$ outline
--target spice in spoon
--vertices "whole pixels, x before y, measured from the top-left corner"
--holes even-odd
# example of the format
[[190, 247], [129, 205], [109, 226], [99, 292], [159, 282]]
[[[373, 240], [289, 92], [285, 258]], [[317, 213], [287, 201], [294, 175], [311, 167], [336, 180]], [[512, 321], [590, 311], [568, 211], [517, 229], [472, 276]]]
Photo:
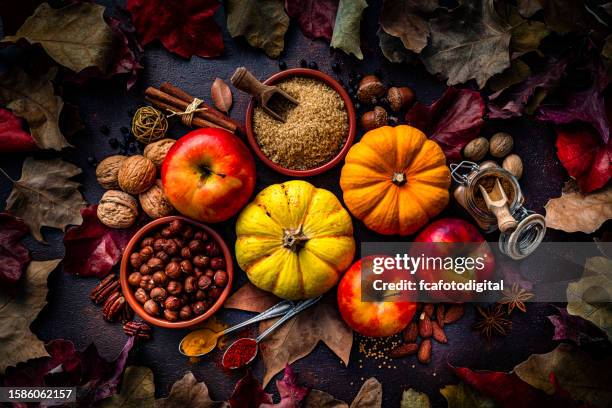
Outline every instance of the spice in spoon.
[[234, 342], [226, 351], [223, 356], [222, 361], [223, 368], [234, 369], [242, 367], [251, 362], [256, 356], [258, 348], [257, 341], [251, 338], [241, 338]]

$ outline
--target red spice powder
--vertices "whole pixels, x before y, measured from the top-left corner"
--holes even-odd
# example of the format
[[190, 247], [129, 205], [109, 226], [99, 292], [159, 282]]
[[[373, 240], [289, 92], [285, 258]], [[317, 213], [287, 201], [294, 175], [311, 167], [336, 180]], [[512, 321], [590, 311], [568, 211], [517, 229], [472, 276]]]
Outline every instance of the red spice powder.
[[257, 344], [254, 339], [246, 338], [242, 338], [233, 343], [226, 351], [222, 360], [222, 365], [227, 368], [235, 368], [243, 366], [249, 362], [253, 358], [257, 351]]

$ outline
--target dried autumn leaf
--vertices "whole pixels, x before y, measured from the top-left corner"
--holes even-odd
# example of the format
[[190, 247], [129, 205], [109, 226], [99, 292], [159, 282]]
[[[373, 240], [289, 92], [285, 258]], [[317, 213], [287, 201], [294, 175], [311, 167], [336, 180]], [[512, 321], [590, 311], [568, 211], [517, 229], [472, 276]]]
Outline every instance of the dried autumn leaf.
[[604, 257], [592, 257], [587, 260], [585, 267], [585, 271], [581, 279], [576, 282], [570, 283], [567, 288], [567, 312], [572, 315], [576, 315], [588, 320], [604, 331], [608, 336], [608, 338], [612, 338], [612, 303], [609, 302], [611, 295], [609, 292], [612, 285], [612, 277], [609, 275], [612, 270], [612, 260]]
[[85, 206], [85, 202], [78, 188], [80, 184], [69, 179], [81, 173], [81, 169], [75, 165], [65, 162], [60, 159], [42, 160], [36, 160], [32, 158], [26, 158], [23, 165], [21, 178], [14, 182], [14, 186], [7, 200], [6, 210], [23, 219], [28, 226], [34, 238], [41, 242], [45, 242], [40, 229], [44, 226], [62, 229], [69, 225], [80, 225], [83, 220], [79, 210]]
[[272, 404], [272, 396], [264, 391], [260, 383], [254, 376], [251, 370], [247, 369], [245, 376], [240, 379], [236, 384], [234, 389], [228, 401], [231, 408], [258, 408], [263, 404]]
[[399, 38], [389, 35], [383, 29], [378, 29], [377, 34], [379, 41], [379, 46], [385, 58], [391, 62], [396, 63], [412, 63], [417, 61], [416, 54], [406, 49]]
[[82, 2], [69, 5], [60, 9], [54, 9], [47, 3], [43, 3], [37, 8], [32, 16], [28, 18], [14, 36], [6, 37], [5, 41], [15, 42], [20, 39], [24, 39], [33, 44], [39, 44], [44, 48], [48, 55], [58, 63], [76, 72], [94, 66], [105, 72], [112, 57], [113, 47], [113, 34], [103, 17], [105, 7], [89, 2]]
[[289, 25], [289, 18], [286, 14], [282, 0], [260, 0], [256, 1], [248, 0], [228, 0], [225, 4], [227, 16], [227, 27], [229, 32], [232, 37], [244, 36], [251, 46], [262, 49], [270, 58], [277, 58], [284, 49], [284, 37]]
[[301, 30], [306, 37], [313, 39], [322, 38], [330, 42], [332, 36], [333, 28], [338, 6], [339, 0], [285, 0], [285, 6], [287, 13], [290, 17], [295, 18], [300, 26]]
[[[319, 341], [323, 341], [347, 366], [348, 364], [353, 338], [352, 330], [344, 323], [337, 309], [334, 298], [326, 298], [297, 315], [271, 334], [261, 343], [260, 351], [266, 370], [263, 381], [265, 386], [271, 378], [284, 368], [286, 364], [291, 364], [297, 360], [310, 354]], [[268, 328], [275, 321], [267, 321], [260, 324], [260, 333]]]
[[30, 331], [29, 326], [46, 304], [46, 297], [48, 292], [47, 283], [48, 276], [58, 265], [61, 259], [45, 261], [32, 261], [28, 266], [23, 284], [15, 293], [8, 294], [0, 291], [0, 342], [0, 372], [4, 372], [8, 366], [13, 366], [20, 362], [48, 355], [43, 343]]
[[318, 408], [322, 407], [329, 408], [349, 408], [349, 404], [343, 401], [339, 400], [335, 398], [331, 395], [325, 392], [319, 390], [313, 389], [309, 393], [305, 399], [303, 405], [304, 408]]
[[428, 22], [425, 15], [433, 12], [438, 6], [438, 0], [384, 0], [380, 16], [380, 27], [388, 34], [400, 38], [405, 48], [419, 54], [427, 44], [430, 30]]
[[4, 285], [13, 285], [19, 281], [22, 275], [24, 266], [30, 261], [30, 254], [28, 249], [20, 243], [21, 239], [29, 232], [27, 225], [21, 220], [10, 214], [0, 212], [0, 282]]
[[[575, 401], [583, 401], [594, 407], [607, 407], [612, 405], [612, 390], [609, 385], [609, 377], [612, 370], [612, 358], [594, 360], [585, 352], [574, 346], [567, 344], [560, 344], [551, 352], [544, 354], [533, 354], [525, 361], [515, 367], [514, 371], [519, 378], [534, 387], [542, 390], [549, 394], [553, 394], [558, 386], [568, 393]], [[557, 384], [551, 384], [550, 379], [551, 372], [555, 376]]]
[[573, 182], [567, 182], [561, 197], [550, 199], [545, 206], [547, 227], [560, 230], [567, 232], [577, 232], [592, 233], [598, 230], [601, 225], [607, 220], [612, 218], [612, 185], [586, 195], [579, 192]]
[[11, 110], [0, 108], [0, 152], [25, 152], [37, 150], [37, 146], [31, 135], [27, 132], [23, 130], [23, 120], [12, 113]]
[[365, 0], [340, 0], [330, 46], [341, 49], [347, 54], [352, 54], [359, 59], [363, 59], [363, 55], [360, 46], [360, 24], [363, 12], [368, 5]]
[[128, 366], [123, 374], [123, 379], [121, 385], [121, 392], [101, 401], [97, 406], [99, 408], [110, 408], [114, 407], [133, 408], [151, 407], [155, 401], [154, 395], [155, 391], [155, 387], [153, 379], [153, 373], [148, 367]]
[[232, 93], [230, 88], [225, 81], [219, 78], [216, 78], [213, 83], [211, 87], [211, 94], [212, 100], [216, 108], [223, 112], [228, 113], [231, 108], [232, 104]]
[[468, 386], [462, 383], [455, 385], [448, 385], [440, 389], [440, 393], [444, 396], [448, 404], [448, 408], [495, 408], [495, 404], [494, 401], [481, 395]]
[[203, 382], [198, 382], [192, 372], [187, 372], [182, 378], [174, 383], [170, 392], [167, 398], [157, 399], [155, 402], [155, 408], [172, 408], [176, 407], [189, 408], [224, 408], [229, 406], [228, 402], [214, 401], [210, 397], [207, 385]]
[[189, 58], [193, 55], [204, 57], [213, 57], [221, 55], [223, 51], [223, 41], [222, 34], [213, 17], [220, 4], [217, 0], [187, 0], [183, 1], [153, 0], [128, 0], [127, 9], [131, 14], [134, 25], [141, 38], [142, 44], [147, 45], [158, 38], [166, 49], [184, 58]]
[[0, 104], [4, 104], [16, 115], [24, 119], [28, 122], [32, 136], [39, 148], [59, 150], [70, 145], [61, 133], [59, 126], [60, 113], [63, 107], [62, 99], [54, 94], [53, 85], [51, 81], [55, 76], [57, 70], [53, 69], [39, 77], [32, 77], [21, 71], [13, 71], [0, 75]]
[[501, 73], [497, 74], [490, 78], [487, 84], [489, 89], [495, 92], [502, 91], [514, 85], [520, 84], [529, 77], [531, 73], [531, 69], [526, 63], [519, 59], [516, 59], [511, 62], [511, 66]]
[[[379, 381], [372, 377], [366, 380], [353, 401], [350, 406], [350, 408], [380, 408], [382, 405], [382, 386]], [[304, 401], [303, 408], [318, 408], [322, 407], [329, 408], [349, 408], [349, 404], [335, 398], [329, 394], [319, 390], [312, 389]]]
[[225, 308], [242, 310], [252, 312], [261, 313], [281, 301], [278, 297], [269, 292], [264, 291], [258, 288], [248, 281], [234, 293], [223, 305]]
[[412, 389], [405, 390], [402, 394], [402, 399], [400, 404], [400, 408], [431, 408], [431, 403], [428, 396], [411, 388]]
[[526, 53], [538, 50], [540, 43], [550, 32], [544, 23], [538, 21], [528, 20], [523, 18], [515, 6], [509, 2], [503, 2], [497, 1], [495, 5], [498, 16], [511, 27], [511, 38], [510, 42], [511, 58], [513, 59]]
[[555, 307], [560, 314], [550, 315], [546, 316], [550, 321], [554, 328], [554, 334], [552, 340], [563, 341], [571, 341], [579, 345], [585, 342], [587, 343], [596, 339], [600, 340], [607, 337], [602, 331], [593, 324], [580, 316], [570, 315], [566, 308]]
[[309, 388], [298, 385], [297, 376], [292, 368], [287, 364], [284, 371], [283, 378], [276, 381], [277, 388], [281, 399], [278, 404], [262, 403], [259, 408], [299, 408], [303, 400], [309, 393]]

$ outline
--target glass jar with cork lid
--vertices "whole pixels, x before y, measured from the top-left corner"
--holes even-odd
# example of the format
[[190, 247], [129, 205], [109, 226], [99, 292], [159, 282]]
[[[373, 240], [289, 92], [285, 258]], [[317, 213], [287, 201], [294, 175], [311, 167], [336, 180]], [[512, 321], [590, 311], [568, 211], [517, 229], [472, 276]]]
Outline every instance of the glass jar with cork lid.
[[[474, 219], [480, 228], [488, 233], [500, 230], [499, 247], [501, 252], [514, 259], [521, 259], [532, 253], [543, 240], [546, 229], [545, 221], [543, 216], [528, 210], [523, 206], [524, 198], [520, 185], [514, 176], [494, 162], [486, 162], [480, 165], [469, 161], [462, 161], [460, 164], [450, 164], [452, 178], [457, 184], [453, 191], [453, 195], [459, 204], [463, 206]], [[493, 207], [489, 196], [495, 193], [497, 187], [503, 198], [499, 212]]]

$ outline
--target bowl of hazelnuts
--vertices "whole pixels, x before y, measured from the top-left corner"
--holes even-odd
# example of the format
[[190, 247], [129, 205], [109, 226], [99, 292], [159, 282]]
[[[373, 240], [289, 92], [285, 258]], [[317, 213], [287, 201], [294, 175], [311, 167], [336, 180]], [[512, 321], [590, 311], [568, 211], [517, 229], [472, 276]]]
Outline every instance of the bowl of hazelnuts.
[[141, 318], [154, 325], [167, 328], [187, 328], [202, 322], [214, 314], [222, 305], [230, 293], [233, 276], [233, 265], [230, 251], [223, 239], [213, 230], [205, 225], [181, 216], [169, 216], [154, 220], [140, 229], [128, 243], [121, 262], [120, 277], [122, 291], [128, 303]]

